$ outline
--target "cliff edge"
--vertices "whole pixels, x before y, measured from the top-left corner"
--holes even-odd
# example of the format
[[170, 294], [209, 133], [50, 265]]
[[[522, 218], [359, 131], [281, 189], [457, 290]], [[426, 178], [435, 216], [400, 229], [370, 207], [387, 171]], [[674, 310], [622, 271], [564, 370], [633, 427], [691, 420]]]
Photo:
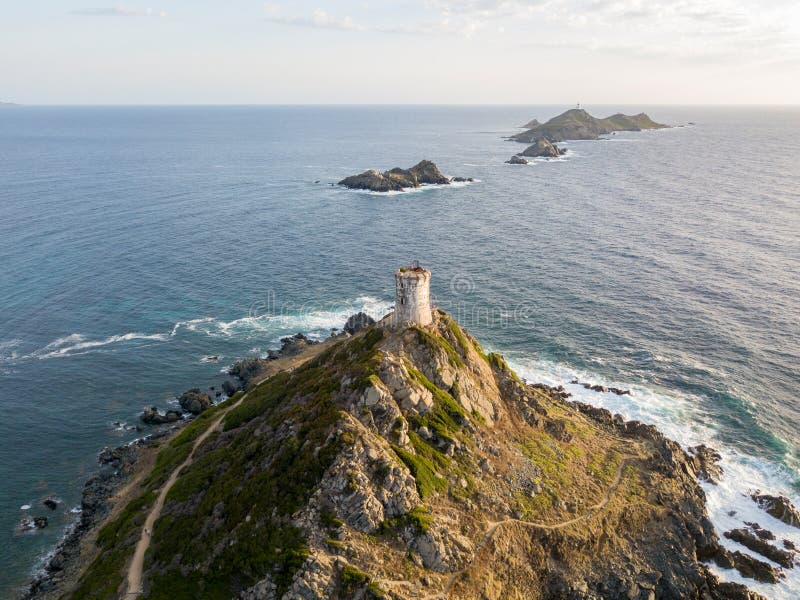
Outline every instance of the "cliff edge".
[[701, 564], [722, 552], [705, 510], [705, 497], [697, 478], [699, 462], [652, 427], [568, 400], [563, 390], [523, 383], [498, 354], [488, 354], [444, 312], [436, 310], [432, 325], [389, 328], [373, 323], [349, 338], [333, 342], [308, 361], [276, 374], [201, 414], [164, 447], [134, 498], [96, 536], [97, 554], [67, 598], [239, 598], [243, 599], [356, 598], [642, 598], [758, 598], [741, 585], [721, 583]]

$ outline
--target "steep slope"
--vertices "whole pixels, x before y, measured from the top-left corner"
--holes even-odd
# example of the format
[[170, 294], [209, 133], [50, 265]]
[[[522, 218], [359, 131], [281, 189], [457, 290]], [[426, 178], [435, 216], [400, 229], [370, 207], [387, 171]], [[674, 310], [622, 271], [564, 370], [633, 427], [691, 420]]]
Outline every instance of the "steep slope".
[[509, 138], [522, 143], [532, 143], [540, 139], [545, 139], [553, 143], [566, 140], [592, 140], [615, 131], [639, 131], [645, 129], [658, 129], [668, 127], [653, 121], [644, 113], [631, 116], [619, 113], [603, 119], [595, 118], [583, 109], [570, 109], [542, 124], [537, 124], [523, 132]]
[[124, 577], [144, 522], [164, 482], [176, 475], [155, 523], [144, 562], [142, 598], [363, 598], [367, 597], [548, 598], [748, 598], [742, 587], [721, 585], [697, 562], [718, 554], [718, 544], [704, 510], [704, 496], [695, 476], [696, 462], [653, 428], [566, 400], [563, 391], [521, 382], [498, 354], [485, 354], [478, 343], [444, 313], [437, 310], [433, 325], [392, 330], [377, 324], [335, 344], [304, 365], [281, 373], [199, 416], [162, 453], [147, 482], [149, 488], [99, 534], [100, 556], [85, 572], [72, 598], [112, 598], [124, 595]]

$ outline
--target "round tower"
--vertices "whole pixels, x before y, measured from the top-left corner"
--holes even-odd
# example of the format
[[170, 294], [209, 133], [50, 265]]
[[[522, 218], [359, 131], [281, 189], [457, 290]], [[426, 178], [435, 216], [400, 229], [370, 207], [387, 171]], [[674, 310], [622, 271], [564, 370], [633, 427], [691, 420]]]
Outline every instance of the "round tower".
[[400, 268], [395, 272], [396, 288], [396, 298], [395, 309], [392, 320], [395, 325], [402, 325], [408, 322], [412, 322], [418, 325], [427, 325], [433, 322], [430, 300], [430, 286], [431, 272], [421, 267], [416, 262], [413, 266]]

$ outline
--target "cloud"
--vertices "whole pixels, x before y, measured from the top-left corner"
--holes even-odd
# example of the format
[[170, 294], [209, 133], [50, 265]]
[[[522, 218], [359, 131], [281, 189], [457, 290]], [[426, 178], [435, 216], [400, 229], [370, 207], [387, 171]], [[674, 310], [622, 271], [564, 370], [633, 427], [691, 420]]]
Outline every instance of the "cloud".
[[281, 7], [277, 4], [267, 3], [264, 7], [266, 15], [263, 20], [267, 22], [282, 25], [321, 29], [357, 32], [371, 32], [391, 34], [405, 34], [412, 35], [444, 33], [437, 25], [424, 24], [383, 26], [369, 25], [357, 22], [350, 16], [339, 17], [331, 15], [325, 11], [318, 9], [313, 11], [310, 16], [293, 16], [283, 15]]
[[265, 8], [268, 14], [264, 19], [269, 22], [286, 25], [324, 29], [330, 29], [348, 31], [366, 31], [368, 28], [362, 25], [357, 24], [351, 17], [347, 16], [340, 18], [330, 15], [326, 12], [320, 9], [314, 10], [310, 16], [284, 16], [279, 14], [280, 12], [279, 8], [274, 5], [267, 5]]
[[[679, 59], [748, 60], [757, 62], [766, 59], [770, 53], [789, 54], [800, 57], [800, 37], [797, 25], [800, 21], [800, 9], [794, 0], [772, 0], [768, 3], [751, 0], [425, 0], [427, 9], [438, 13], [442, 23], [452, 30], [473, 33], [486, 31], [487, 35], [502, 26], [509, 36], [516, 35], [516, 43], [521, 46], [531, 45], [558, 46], [646, 57], [670, 57]], [[525, 38], [535, 38], [533, 45]]]
[[71, 15], [87, 16], [101, 16], [124, 17], [167, 17], [166, 11], [149, 8], [145, 9], [134, 9], [121, 6], [115, 7], [105, 7], [78, 9], [70, 12]]

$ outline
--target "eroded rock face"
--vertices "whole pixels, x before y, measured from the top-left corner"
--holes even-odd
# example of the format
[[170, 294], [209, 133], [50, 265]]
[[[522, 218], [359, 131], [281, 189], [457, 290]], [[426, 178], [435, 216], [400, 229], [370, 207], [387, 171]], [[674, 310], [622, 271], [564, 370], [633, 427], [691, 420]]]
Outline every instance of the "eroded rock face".
[[365, 533], [375, 533], [384, 521], [409, 512], [421, 503], [414, 479], [406, 466], [400, 462], [387, 444], [379, 442], [374, 436], [370, 436], [364, 425], [352, 420], [352, 428], [346, 437], [354, 437], [353, 443], [341, 453], [325, 475], [319, 489], [326, 491], [318, 501], [321, 510], [331, 510], [343, 521], [355, 530]]
[[754, 501], [764, 510], [769, 514], [779, 520], [789, 525], [800, 528], [800, 514], [788, 498], [781, 496], [774, 496], [766, 494], [757, 494], [751, 496]]
[[195, 415], [199, 415], [205, 410], [209, 408], [212, 404], [211, 398], [208, 394], [202, 393], [197, 387], [184, 392], [179, 398], [179, 402], [182, 409]]

